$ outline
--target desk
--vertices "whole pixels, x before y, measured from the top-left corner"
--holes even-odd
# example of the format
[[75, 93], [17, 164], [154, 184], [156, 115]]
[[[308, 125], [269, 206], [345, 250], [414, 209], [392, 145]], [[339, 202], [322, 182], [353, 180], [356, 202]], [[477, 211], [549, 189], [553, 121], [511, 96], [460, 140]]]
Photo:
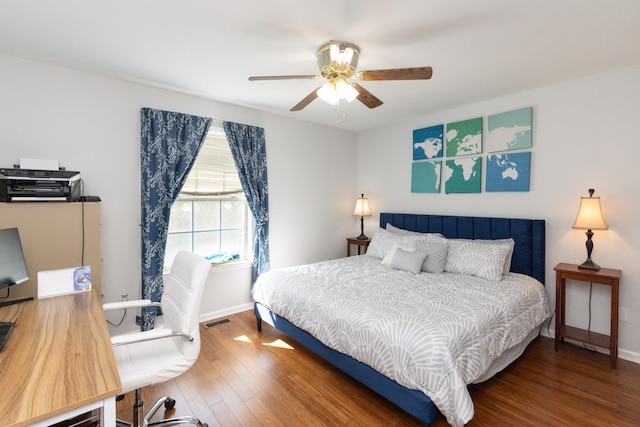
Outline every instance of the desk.
[[0, 308], [0, 321], [12, 321], [16, 322], [13, 330], [0, 354], [0, 366], [2, 370], [0, 377], [0, 419], [3, 426], [46, 426], [96, 409], [100, 411], [102, 426], [115, 426], [115, 397], [121, 390], [121, 384], [100, 299], [96, 289], [91, 292], [67, 295], [32, 301]]

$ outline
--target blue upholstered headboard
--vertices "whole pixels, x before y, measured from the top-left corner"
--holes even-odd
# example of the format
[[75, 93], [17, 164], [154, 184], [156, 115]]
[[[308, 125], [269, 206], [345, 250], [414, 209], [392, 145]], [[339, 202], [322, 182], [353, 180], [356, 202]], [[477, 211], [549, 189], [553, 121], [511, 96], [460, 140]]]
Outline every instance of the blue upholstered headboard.
[[513, 238], [515, 242], [511, 271], [528, 275], [537, 279], [544, 285], [545, 273], [545, 221], [532, 219], [491, 218], [487, 217], [452, 216], [417, 214], [380, 213], [380, 227], [385, 229], [387, 224], [412, 231], [440, 233], [449, 238], [486, 239], [494, 239]]

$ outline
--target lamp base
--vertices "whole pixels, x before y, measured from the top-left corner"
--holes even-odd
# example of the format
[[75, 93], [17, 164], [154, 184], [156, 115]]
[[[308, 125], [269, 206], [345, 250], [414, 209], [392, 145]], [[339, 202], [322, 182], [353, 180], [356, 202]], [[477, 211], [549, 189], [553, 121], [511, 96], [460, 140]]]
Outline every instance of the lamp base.
[[578, 266], [579, 269], [583, 269], [595, 271], [599, 271], [600, 267], [591, 260], [591, 256], [593, 248], [593, 243], [592, 239], [593, 233], [591, 229], [588, 229], [585, 233], [587, 237], [586, 246], [587, 253], [587, 257], [586, 261], [582, 264]]
[[369, 238], [364, 234], [363, 217], [362, 215], [361, 218], [361, 234], [355, 239], [362, 240], [366, 240]]
[[599, 271], [600, 270], [600, 266], [594, 263], [591, 259], [587, 259], [584, 263], [578, 266], [579, 269], [583, 269], [595, 271]]

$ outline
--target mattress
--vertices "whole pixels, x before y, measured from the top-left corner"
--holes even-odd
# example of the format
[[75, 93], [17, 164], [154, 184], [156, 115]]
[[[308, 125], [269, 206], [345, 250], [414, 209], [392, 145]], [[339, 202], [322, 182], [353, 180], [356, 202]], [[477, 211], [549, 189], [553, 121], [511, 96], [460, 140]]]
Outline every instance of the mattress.
[[452, 425], [465, 425], [473, 416], [473, 404], [467, 389], [468, 384], [483, 380], [493, 362], [508, 350], [522, 342], [551, 315], [546, 294], [541, 283], [531, 277], [517, 273], [508, 273], [501, 281], [491, 281], [461, 274], [444, 273], [436, 274], [422, 272], [418, 274], [392, 269], [376, 258], [363, 255], [267, 272], [260, 276], [253, 289], [254, 300], [313, 336], [327, 346], [366, 364], [404, 387], [420, 391], [428, 396]]

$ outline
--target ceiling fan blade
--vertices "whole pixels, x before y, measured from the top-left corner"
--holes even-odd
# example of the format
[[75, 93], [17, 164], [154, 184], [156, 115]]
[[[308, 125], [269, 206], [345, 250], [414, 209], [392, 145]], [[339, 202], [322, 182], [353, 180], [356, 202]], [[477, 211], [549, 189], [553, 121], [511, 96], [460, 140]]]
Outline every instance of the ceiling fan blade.
[[275, 80], [301, 79], [322, 79], [323, 77], [316, 75], [284, 75], [282, 76], [254, 76], [248, 77], [249, 81]]
[[433, 71], [431, 67], [417, 67], [415, 68], [403, 68], [393, 69], [373, 70], [363, 71], [356, 73], [356, 78], [366, 81], [377, 80], [410, 80], [431, 79]]
[[356, 98], [366, 106], [371, 109], [375, 108], [383, 104], [383, 102], [372, 94], [372, 93], [365, 89], [360, 85], [356, 83], [350, 84], [357, 90], [359, 94]]
[[306, 107], [307, 105], [317, 98], [317, 90], [319, 89], [316, 89], [308, 95], [297, 104], [289, 110], [292, 111], [299, 111]]

